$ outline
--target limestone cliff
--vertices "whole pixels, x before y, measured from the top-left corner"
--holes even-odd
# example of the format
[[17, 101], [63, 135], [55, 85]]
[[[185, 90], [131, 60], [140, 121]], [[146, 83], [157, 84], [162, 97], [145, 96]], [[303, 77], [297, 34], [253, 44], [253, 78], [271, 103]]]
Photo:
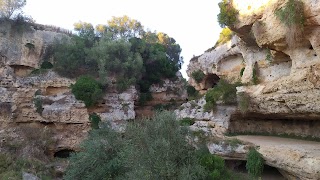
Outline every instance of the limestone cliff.
[[[234, 0], [233, 5], [238, 10], [237, 21], [231, 28], [236, 34], [229, 42], [213, 49], [209, 49], [203, 54], [190, 60], [187, 72], [190, 77], [189, 83], [202, 93], [215, 86], [220, 79], [226, 79], [231, 82], [241, 81], [244, 85], [237, 87], [238, 103], [244, 94], [249, 102], [245, 113], [241, 113], [239, 107], [218, 105], [214, 112], [203, 112], [204, 99], [184, 104], [176, 113], [180, 118], [188, 117], [193, 118], [197, 121], [193, 126], [203, 124], [201, 128], [209, 132], [214, 136], [221, 136], [225, 133], [237, 133], [244, 134], [248, 133], [288, 134], [306, 137], [320, 137], [319, 131], [320, 125], [320, 94], [319, 87], [320, 57], [319, 39], [320, 27], [320, 1], [303, 0], [303, 9], [305, 20], [303, 31], [295, 40], [293, 44], [289, 39], [293, 29], [288, 28], [275, 14], [278, 9], [284, 7], [287, 1], [283, 0], [244, 1]], [[307, 166], [311, 166], [307, 161], [296, 161], [289, 156], [282, 163], [266, 158], [268, 163], [288, 173], [286, 177], [305, 179], [319, 179], [320, 164], [318, 155], [313, 153], [312, 162], [312, 170], [300, 170]], [[205, 75], [202, 82], [198, 83], [192, 78], [191, 73], [200, 69]], [[273, 145], [273, 156], [280, 156], [281, 148]], [[270, 156], [269, 150], [266, 156]], [[266, 153], [265, 149], [260, 152]], [[296, 151], [292, 149], [287, 151]]]
[[[140, 116], [146, 116], [152, 113], [156, 104], [166, 104], [175, 101], [180, 102], [186, 100], [186, 91], [179, 86], [184, 86], [181, 75], [175, 81], [166, 80], [160, 85], [153, 85], [151, 91], [154, 98], [147, 106], [137, 107], [139, 95], [135, 87], [131, 87], [127, 90], [121, 93], [112, 89], [105, 93], [96, 106], [87, 109], [83, 102], [76, 99], [72, 93], [70, 86], [75, 83], [75, 79], [70, 79], [62, 77], [52, 70], [45, 70], [39, 74], [34, 71], [39, 68], [46, 57], [46, 53], [54, 42], [66, 38], [70, 38], [70, 34], [56, 28], [55, 30], [47, 26], [35, 24], [21, 28], [14, 24], [9, 22], [0, 22], [0, 101], [0, 138], [5, 141], [9, 139], [23, 139], [21, 131], [27, 129], [31, 126], [41, 133], [43, 129], [49, 129], [52, 137], [56, 143], [50, 150], [50, 155], [61, 150], [79, 150], [78, 144], [84, 139], [91, 128], [89, 118], [89, 113], [96, 113], [100, 116], [102, 121], [108, 121], [116, 128], [122, 129], [126, 122], [136, 118], [136, 110]], [[46, 59], [48, 62], [52, 59]], [[2, 147], [0, 143], [0, 152]]]

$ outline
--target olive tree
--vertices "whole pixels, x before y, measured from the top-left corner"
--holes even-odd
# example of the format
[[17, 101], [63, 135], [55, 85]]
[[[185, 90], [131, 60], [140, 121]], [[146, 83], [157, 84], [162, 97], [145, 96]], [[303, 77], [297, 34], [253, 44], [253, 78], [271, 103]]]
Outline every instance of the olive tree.
[[26, 0], [0, 0], [0, 16], [4, 18], [9, 19], [12, 17], [14, 13], [21, 11], [21, 10], [26, 4]]

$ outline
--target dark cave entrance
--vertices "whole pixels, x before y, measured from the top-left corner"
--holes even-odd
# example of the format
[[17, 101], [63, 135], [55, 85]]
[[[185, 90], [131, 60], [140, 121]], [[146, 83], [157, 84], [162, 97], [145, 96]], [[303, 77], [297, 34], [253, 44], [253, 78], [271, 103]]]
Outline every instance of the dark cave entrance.
[[215, 74], [208, 74], [205, 78], [205, 90], [210, 89], [208, 88], [213, 88], [219, 81], [220, 80], [219, 76], [218, 76]]
[[[226, 163], [227, 168], [236, 173], [242, 174], [244, 176], [248, 176], [249, 178], [249, 174], [247, 173], [246, 166], [246, 161], [244, 160], [225, 160], [225, 165]], [[261, 178], [263, 179], [282, 180], [286, 180], [286, 178], [281, 174], [277, 168], [264, 164], [264, 169]]]
[[72, 153], [75, 153], [75, 151], [71, 149], [64, 149], [60, 150], [54, 153], [54, 157], [57, 158], [69, 158]]

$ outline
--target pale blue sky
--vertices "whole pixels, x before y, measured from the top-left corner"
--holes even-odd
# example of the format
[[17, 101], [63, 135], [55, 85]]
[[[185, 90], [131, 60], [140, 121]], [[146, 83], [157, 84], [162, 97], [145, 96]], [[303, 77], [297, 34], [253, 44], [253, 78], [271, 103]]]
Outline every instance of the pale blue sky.
[[35, 19], [37, 23], [54, 25], [69, 29], [73, 29], [73, 23], [80, 21], [93, 23], [93, 25], [100, 24], [107, 24], [107, 20], [111, 19], [112, 16], [121, 16], [126, 15], [141, 22], [145, 27], [159, 32], [163, 32], [174, 38], [180, 45], [182, 49], [182, 55], [184, 58], [184, 64], [181, 71], [185, 78], [186, 76], [185, 71], [189, 62], [193, 55], [199, 55], [209, 48], [213, 46], [218, 38], [221, 29], [218, 25], [216, 16], [219, 11], [217, 3], [220, 1], [212, 0], [199, 0], [197, 1], [191, 0], [186, 1], [178, 0], [94, 0], [43, 0], [27, 0], [27, 4], [24, 9], [25, 15], [30, 15]]

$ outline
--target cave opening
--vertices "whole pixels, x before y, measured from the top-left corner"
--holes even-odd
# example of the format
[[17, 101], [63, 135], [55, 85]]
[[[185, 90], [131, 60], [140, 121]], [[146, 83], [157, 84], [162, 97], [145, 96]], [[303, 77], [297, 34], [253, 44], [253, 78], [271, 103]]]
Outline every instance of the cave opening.
[[[226, 163], [227, 168], [236, 173], [239, 173], [249, 177], [249, 175], [246, 169], [246, 161], [244, 160], [225, 160], [225, 165]], [[287, 179], [281, 174], [277, 168], [265, 164], [263, 172], [261, 176], [262, 179], [282, 180], [283, 180]]]
[[212, 87], [216, 86], [220, 79], [219, 76], [218, 76], [215, 74], [208, 74], [205, 78], [205, 90], [209, 89], [210, 88], [214, 88]]
[[54, 153], [54, 157], [57, 158], [69, 158], [73, 152], [74, 154], [75, 152], [75, 151], [71, 149], [63, 149], [61, 150], [60, 150]]

